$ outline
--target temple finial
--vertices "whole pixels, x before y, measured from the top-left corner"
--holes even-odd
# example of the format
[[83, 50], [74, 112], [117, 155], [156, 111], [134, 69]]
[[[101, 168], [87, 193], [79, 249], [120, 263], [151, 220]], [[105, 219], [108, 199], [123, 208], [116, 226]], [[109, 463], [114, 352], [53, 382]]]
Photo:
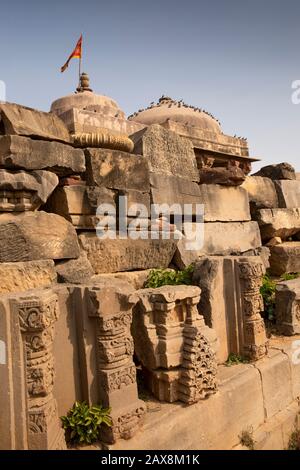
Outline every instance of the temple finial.
[[92, 92], [93, 91], [89, 86], [89, 78], [88, 74], [84, 73], [83, 72], [80, 76], [80, 83], [76, 90], [77, 93], [79, 93], [83, 92], [88, 91]]

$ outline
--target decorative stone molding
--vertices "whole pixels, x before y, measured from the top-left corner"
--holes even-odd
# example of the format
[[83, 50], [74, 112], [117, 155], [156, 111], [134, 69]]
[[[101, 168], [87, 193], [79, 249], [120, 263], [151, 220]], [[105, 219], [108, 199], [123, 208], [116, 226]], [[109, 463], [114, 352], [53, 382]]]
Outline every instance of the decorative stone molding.
[[120, 134], [119, 135], [110, 133], [108, 129], [99, 130], [99, 132], [95, 133], [81, 133], [73, 134], [72, 137], [75, 146], [83, 148], [90, 147], [101, 148], [105, 148], [123, 151], [131, 153], [134, 148], [134, 144], [132, 140], [126, 135]]
[[250, 359], [255, 361], [266, 355], [268, 346], [264, 321], [260, 314], [264, 308], [262, 297], [260, 293], [260, 288], [262, 284], [262, 277], [264, 273], [264, 269], [262, 263], [259, 261], [245, 261], [239, 260], [238, 266], [241, 289], [243, 314], [244, 336], [244, 355]]
[[46, 289], [41, 291], [33, 291], [27, 295], [16, 297], [12, 300], [13, 313], [18, 315], [20, 328], [25, 348], [25, 368], [27, 391], [28, 435], [28, 449], [62, 449], [66, 448], [63, 430], [61, 428], [58, 415], [56, 401], [53, 396], [53, 390], [55, 373], [52, 349], [54, 336], [54, 325], [59, 316], [57, 295], [50, 290]]
[[133, 330], [136, 355], [143, 365], [146, 380], [152, 392], [158, 399], [171, 402], [179, 400], [189, 404], [196, 402], [217, 390], [216, 378], [216, 363], [215, 354], [209, 341], [216, 339], [213, 330], [206, 326], [203, 318], [198, 312], [197, 305], [200, 299], [200, 288], [192, 286], [166, 286], [158, 289], [144, 289], [136, 292], [140, 299], [134, 311]]
[[113, 443], [119, 438], [127, 439], [133, 436], [138, 429], [145, 411], [145, 404], [138, 398], [136, 376], [136, 370], [133, 360], [134, 345], [130, 330], [132, 319], [132, 308], [138, 299], [129, 293], [123, 293], [115, 288], [99, 287], [87, 288], [89, 299], [89, 317], [96, 319], [97, 365], [97, 373], [99, 388], [99, 397], [103, 406], [110, 407], [113, 424], [111, 428], [107, 427], [102, 429], [101, 438], [105, 443]]

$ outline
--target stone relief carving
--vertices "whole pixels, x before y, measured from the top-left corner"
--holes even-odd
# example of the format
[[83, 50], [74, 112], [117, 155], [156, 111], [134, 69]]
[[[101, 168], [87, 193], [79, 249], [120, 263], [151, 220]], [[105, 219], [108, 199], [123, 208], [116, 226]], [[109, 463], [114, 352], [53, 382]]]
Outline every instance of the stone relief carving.
[[25, 346], [26, 366], [27, 398], [29, 436], [28, 434], [29, 449], [41, 448], [45, 449], [60, 448], [66, 448], [64, 434], [61, 428], [57, 410], [57, 405], [52, 393], [55, 375], [54, 360], [52, 349], [54, 334], [54, 325], [59, 316], [57, 295], [50, 290], [35, 291], [31, 295], [14, 298], [13, 303], [14, 313], [18, 315], [20, 328]]
[[260, 292], [260, 288], [262, 284], [262, 277], [264, 273], [263, 264], [259, 261], [239, 261], [238, 266], [242, 293], [242, 305], [244, 317], [243, 321], [244, 325], [244, 352], [245, 356], [252, 360], [257, 360], [266, 355], [268, 346], [264, 321], [260, 314], [263, 310], [263, 300]]

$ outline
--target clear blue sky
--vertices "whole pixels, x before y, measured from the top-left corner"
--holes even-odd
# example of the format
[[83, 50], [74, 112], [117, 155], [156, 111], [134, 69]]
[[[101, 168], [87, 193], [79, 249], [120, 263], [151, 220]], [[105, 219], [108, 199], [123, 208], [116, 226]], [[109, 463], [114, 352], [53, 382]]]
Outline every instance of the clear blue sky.
[[1, 4], [0, 51], [0, 79], [7, 83], [7, 100], [47, 111], [54, 99], [74, 91], [77, 79], [77, 59], [72, 60], [66, 73], [61, 74], [59, 70], [74, 47], [81, 32], [84, 36], [84, 70], [90, 74], [92, 89], [116, 99], [123, 110], [129, 114], [165, 94], [208, 110], [221, 120], [224, 132], [248, 137], [251, 154], [263, 158], [263, 164], [285, 161], [292, 162], [300, 172], [300, 106], [291, 103], [291, 82], [300, 78], [300, 2], [295, 0], [207, 0], [172, 0], [94, 0], [52, 1], [15, 0]]

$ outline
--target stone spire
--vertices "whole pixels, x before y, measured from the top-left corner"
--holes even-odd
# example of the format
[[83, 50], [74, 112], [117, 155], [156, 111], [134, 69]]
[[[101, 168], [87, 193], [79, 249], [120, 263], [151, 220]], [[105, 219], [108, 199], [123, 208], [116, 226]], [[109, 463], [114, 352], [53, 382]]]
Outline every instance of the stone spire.
[[83, 72], [80, 76], [80, 81], [79, 85], [76, 90], [77, 93], [79, 93], [83, 92], [88, 91], [92, 92], [93, 91], [89, 86], [89, 78], [88, 74], [84, 73]]

